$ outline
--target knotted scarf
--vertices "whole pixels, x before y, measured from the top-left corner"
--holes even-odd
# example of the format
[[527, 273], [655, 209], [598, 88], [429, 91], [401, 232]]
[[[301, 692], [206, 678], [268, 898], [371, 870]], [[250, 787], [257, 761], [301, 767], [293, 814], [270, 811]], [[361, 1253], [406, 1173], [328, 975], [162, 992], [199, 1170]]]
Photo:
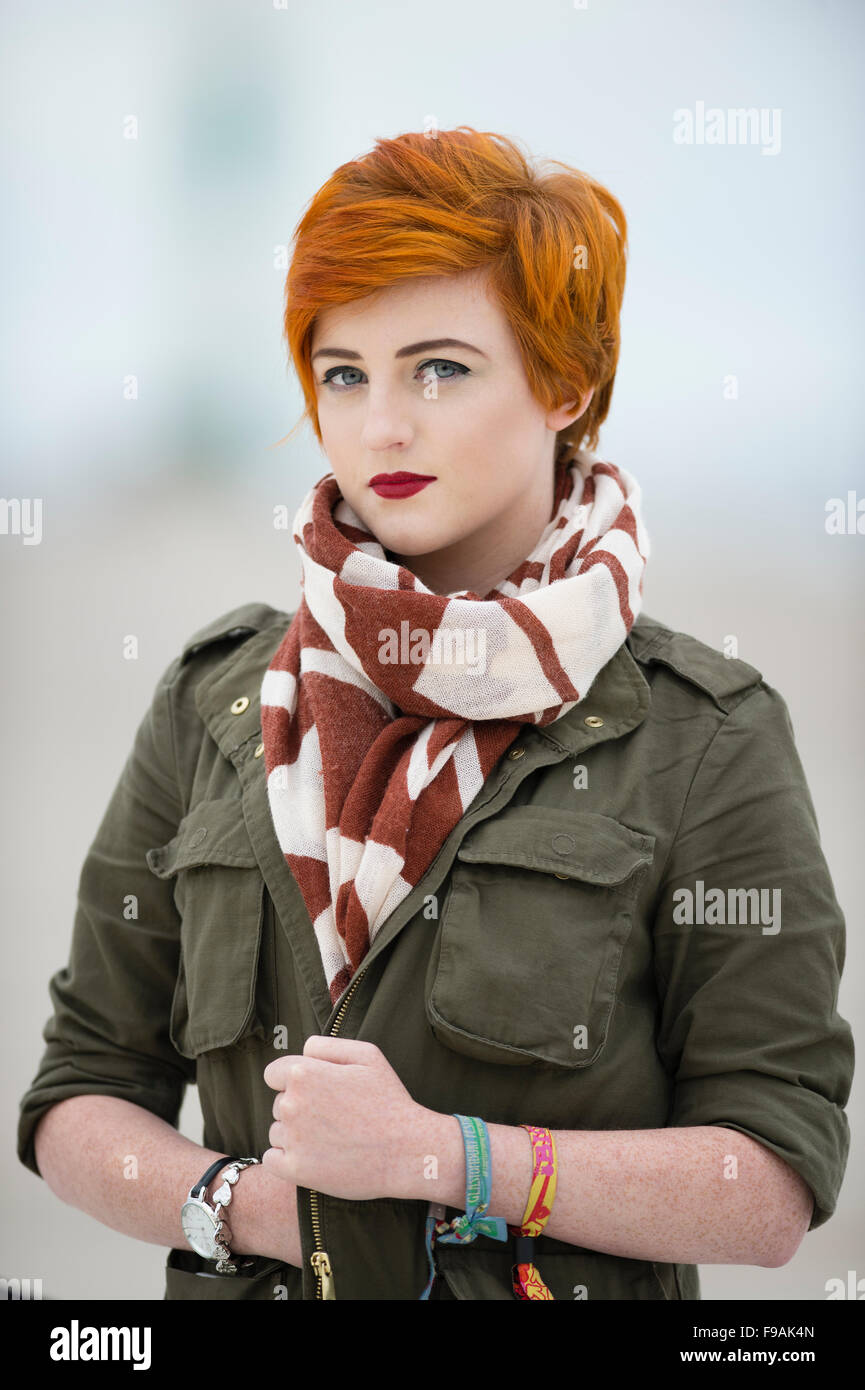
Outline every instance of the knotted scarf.
[[597, 674], [622, 645], [639, 612], [649, 543], [641, 518], [639, 484], [622, 469], [579, 451], [557, 463], [552, 517], [532, 551], [507, 578], [483, 596], [469, 590], [437, 595], [404, 565], [392, 561], [343, 496], [333, 472], [325, 475], [309, 490], [293, 521], [293, 538], [300, 553], [302, 600], [261, 682], [261, 713], [267, 793], [276, 836], [310, 914], [332, 1003], [336, 1004], [387, 919], [422, 876], [524, 724], [549, 725], [586, 697]]

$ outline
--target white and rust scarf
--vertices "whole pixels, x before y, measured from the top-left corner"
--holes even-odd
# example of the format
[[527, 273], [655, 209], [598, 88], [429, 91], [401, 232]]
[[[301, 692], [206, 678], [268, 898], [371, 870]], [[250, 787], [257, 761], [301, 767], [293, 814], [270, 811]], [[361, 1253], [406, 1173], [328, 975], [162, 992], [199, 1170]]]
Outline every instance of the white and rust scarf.
[[302, 601], [261, 682], [261, 715], [268, 797], [278, 842], [303, 895], [317, 937], [331, 1001], [336, 1004], [383, 924], [424, 873], [524, 723], [548, 725], [586, 697], [597, 674], [622, 645], [640, 610], [649, 541], [640, 516], [640, 487], [628, 472], [581, 452], [559, 461], [552, 517], [533, 550], [506, 579], [483, 597], [469, 590], [437, 596], [404, 566], [393, 562], [343, 497], [333, 473], [325, 474], [310, 490], [293, 520], [293, 538], [300, 552]]

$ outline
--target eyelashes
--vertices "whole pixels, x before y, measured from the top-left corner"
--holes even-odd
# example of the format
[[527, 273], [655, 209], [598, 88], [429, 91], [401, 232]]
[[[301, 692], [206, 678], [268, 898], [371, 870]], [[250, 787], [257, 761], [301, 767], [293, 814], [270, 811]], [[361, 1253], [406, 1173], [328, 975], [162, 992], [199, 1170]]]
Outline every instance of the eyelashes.
[[[364, 375], [361, 369], [349, 365], [332, 367], [325, 374], [319, 384], [328, 386], [335, 392], [343, 392], [351, 390], [361, 382], [340, 383], [336, 381], [336, 377], [348, 372], [353, 372]], [[437, 382], [445, 382], [455, 380], [470, 373], [470, 369], [463, 364], [457, 363], [447, 359], [431, 359], [418, 365], [416, 373], [424, 371], [429, 368], [441, 365], [454, 369], [454, 374], [446, 376], [434, 375], [433, 379]]]

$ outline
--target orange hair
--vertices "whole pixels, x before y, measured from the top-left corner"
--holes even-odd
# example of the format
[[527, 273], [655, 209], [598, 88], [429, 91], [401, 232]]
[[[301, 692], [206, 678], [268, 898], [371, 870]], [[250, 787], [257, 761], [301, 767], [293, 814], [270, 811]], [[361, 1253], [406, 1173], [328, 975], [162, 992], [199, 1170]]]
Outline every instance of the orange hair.
[[515, 334], [533, 396], [547, 409], [554, 409], [595, 385], [595, 394], [582, 417], [556, 435], [558, 461], [584, 443], [590, 451], [597, 447], [599, 427], [608, 413], [619, 353], [619, 314], [624, 289], [627, 228], [624, 211], [610, 192], [588, 175], [558, 161], [546, 161], [555, 168], [539, 173], [512, 139], [462, 126], [430, 135], [411, 131], [390, 139], [378, 139], [372, 151], [338, 167], [311, 200], [295, 230], [292, 257], [285, 284], [284, 335], [304, 393], [308, 418], [321, 445], [310, 343], [317, 313], [326, 306], [353, 301], [410, 276], [449, 275], [488, 265], [490, 288], [497, 296]]

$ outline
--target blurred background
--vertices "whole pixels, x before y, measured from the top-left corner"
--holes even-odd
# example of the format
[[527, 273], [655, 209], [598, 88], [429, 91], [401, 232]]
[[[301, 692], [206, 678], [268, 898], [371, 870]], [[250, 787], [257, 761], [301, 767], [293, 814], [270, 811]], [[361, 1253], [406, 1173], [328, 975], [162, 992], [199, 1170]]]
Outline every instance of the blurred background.
[[[434, 7], [341, 0], [43, 1], [2, 6], [2, 116], [2, 496], [24, 505], [1, 535], [4, 972], [2, 1111], [2, 1276], [42, 1278], [45, 1297], [161, 1299], [165, 1250], [123, 1237], [59, 1201], [14, 1155], [18, 1104], [40, 1061], [50, 975], [66, 962], [79, 869], [159, 676], [194, 630], [235, 605], [258, 599], [290, 612], [299, 600], [299, 569], [290, 531], [273, 529], [273, 507], [295, 508], [329, 466], [308, 425], [279, 447], [303, 407], [280, 334], [286, 248], [307, 201], [338, 165], [367, 151], [378, 136], [465, 124], [502, 133], [598, 177], [625, 206], [631, 245], [617, 386], [597, 452], [639, 478], [652, 550], [643, 592], [646, 613], [721, 650], [729, 637], [787, 701], [849, 937], [839, 1010], [857, 1029], [863, 1006], [863, 586], [865, 535], [855, 532], [855, 504], [865, 497], [863, 462], [861, 178], [863, 7], [855, 0], [588, 0], [439, 1]], [[854, 1141], [837, 1212], [783, 1268], [701, 1266], [704, 1299], [824, 1299], [826, 1279], [865, 1272], [861, 1084], [847, 1107]], [[676, 142], [681, 110], [753, 108], [766, 113], [763, 139], [721, 144]], [[852, 493], [853, 525], [840, 535], [826, 532], [827, 505]], [[200, 1143], [200, 1111], [189, 1088], [180, 1128]], [[126, 636], [138, 637], [138, 660], [123, 658]]]

